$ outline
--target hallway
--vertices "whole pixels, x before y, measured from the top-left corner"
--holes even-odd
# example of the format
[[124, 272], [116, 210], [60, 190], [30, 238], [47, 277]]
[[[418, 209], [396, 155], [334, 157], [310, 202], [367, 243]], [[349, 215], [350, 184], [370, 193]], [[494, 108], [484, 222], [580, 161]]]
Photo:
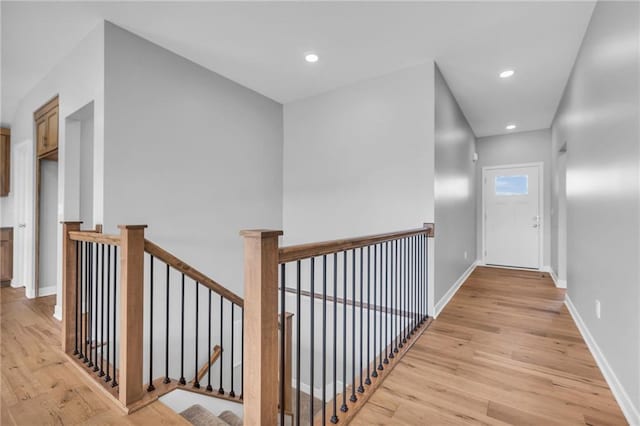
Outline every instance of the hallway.
[[403, 359], [354, 419], [353, 425], [392, 424], [396, 425], [490, 424], [546, 425], [553, 424], [620, 425], [627, 424], [603, 377], [564, 304], [565, 290], [557, 289], [546, 273], [479, 267], [468, 279], [444, 310]]

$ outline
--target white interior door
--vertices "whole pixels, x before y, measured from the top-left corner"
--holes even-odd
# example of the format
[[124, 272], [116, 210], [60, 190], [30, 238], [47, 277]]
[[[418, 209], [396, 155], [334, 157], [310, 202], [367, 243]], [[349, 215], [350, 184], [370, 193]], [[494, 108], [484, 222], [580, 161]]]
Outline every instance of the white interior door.
[[497, 168], [483, 168], [484, 182], [483, 188], [484, 224], [484, 260], [486, 264], [537, 269], [541, 267], [542, 226], [541, 207], [541, 187], [540, 183], [541, 171], [540, 165]]
[[30, 210], [29, 205], [31, 182], [30, 176], [31, 170], [29, 162], [31, 155], [30, 142], [26, 141], [16, 145], [15, 152], [15, 170], [14, 174], [15, 184], [15, 214], [14, 245], [15, 263], [13, 285], [18, 287], [25, 286], [29, 287], [31, 282], [31, 259], [29, 255], [32, 251], [30, 245], [31, 240], [30, 235], [32, 225], [29, 220]]

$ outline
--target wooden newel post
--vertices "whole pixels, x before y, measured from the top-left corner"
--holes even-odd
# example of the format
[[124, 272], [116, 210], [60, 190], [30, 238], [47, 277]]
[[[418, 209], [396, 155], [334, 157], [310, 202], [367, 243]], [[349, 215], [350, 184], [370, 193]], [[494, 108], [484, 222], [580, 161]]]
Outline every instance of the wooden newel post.
[[62, 300], [62, 348], [65, 353], [71, 353], [76, 347], [76, 330], [77, 310], [77, 291], [78, 263], [76, 242], [70, 239], [69, 232], [74, 231], [79, 231], [82, 222], [77, 221], [71, 222], [62, 222], [63, 230], [63, 247], [62, 251], [63, 255]]
[[120, 307], [121, 311], [120, 326], [119, 389], [119, 400], [125, 407], [137, 401], [143, 396], [143, 332], [144, 258], [144, 230], [147, 225], [120, 225]]
[[244, 324], [245, 328], [243, 345], [244, 351], [243, 375], [244, 381], [244, 425], [277, 425], [278, 401], [278, 358], [279, 354], [278, 335], [278, 237], [284, 233], [280, 231], [258, 230], [247, 230], [241, 232], [244, 242], [244, 275], [245, 285]]

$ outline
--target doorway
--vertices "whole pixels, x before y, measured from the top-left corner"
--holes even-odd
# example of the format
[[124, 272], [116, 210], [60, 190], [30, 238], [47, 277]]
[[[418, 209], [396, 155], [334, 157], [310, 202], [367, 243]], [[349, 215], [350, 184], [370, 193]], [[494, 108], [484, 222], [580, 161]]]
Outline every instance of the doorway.
[[542, 213], [543, 187], [542, 183], [543, 163], [527, 164], [487, 167], [483, 167], [483, 221], [483, 258], [485, 264], [490, 265], [532, 269], [540, 269], [542, 265], [543, 230], [544, 220]]

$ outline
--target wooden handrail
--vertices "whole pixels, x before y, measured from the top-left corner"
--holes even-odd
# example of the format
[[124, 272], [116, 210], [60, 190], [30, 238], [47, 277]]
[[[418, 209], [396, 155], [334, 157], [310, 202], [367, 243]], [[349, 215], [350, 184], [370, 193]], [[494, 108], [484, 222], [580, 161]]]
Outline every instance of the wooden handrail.
[[411, 236], [424, 234], [428, 237], [432, 237], [434, 228], [432, 223], [428, 223], [421, 228], [360, 237], [305, 244], [283, 247], [279, 249], [279, 262], [280, 264], [338, 252], [363, 247], [382, 242], [390, 241]]
[[244, 307], [244, 300], [239, 296], [232, 292], [204, 274], [151, 241], [145, 239], [144, 249], [148, 253], [169, 265], [175, 269], [208, 288], [240, 307]]
[[205, 363], [203, 365], [199, 370], [194, 381], [200, 382], [207, 373], [209, 369], [209, 365], [213, 365], [222, 353], [222, 349], [219, 345], [215, 345], [213, 349], [212, 354], [209, 360]]
[[96, 231], [90, 230], [92, 231], [69, 231], [69, 239], [76, 241], [81, 241], [97, 243], [111, 245], [120, 246], [120, 235], [113, 235], [103, 234]]

